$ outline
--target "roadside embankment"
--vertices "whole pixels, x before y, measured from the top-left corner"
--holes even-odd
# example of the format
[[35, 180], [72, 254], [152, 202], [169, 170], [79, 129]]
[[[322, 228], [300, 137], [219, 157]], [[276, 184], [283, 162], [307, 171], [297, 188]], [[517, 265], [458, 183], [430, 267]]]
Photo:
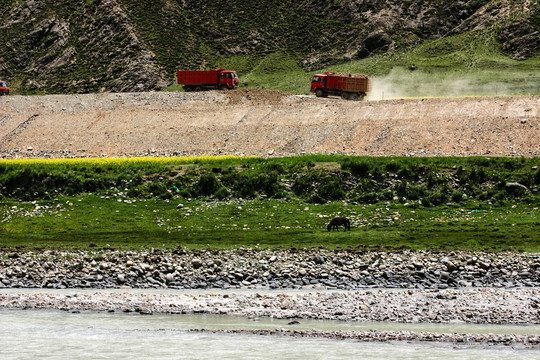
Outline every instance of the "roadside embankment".
[[246, 89], [240, 89], [229, 92], [173, 93], [156, 92], [140, 93], [118, 93], [6, 97], [0, 100], [0, 153], [3, 158], [36, 158], [201, 155], [241, 154], [265, 156], [282, 156], [329, 153], [377, 156], [540, 156], [540, 96], [515, 96], [413, 99], [402, 99], [378, 101], [346, 101], [334, 98], [316, 98], [312, 96], [295, 96], [278, 91]]

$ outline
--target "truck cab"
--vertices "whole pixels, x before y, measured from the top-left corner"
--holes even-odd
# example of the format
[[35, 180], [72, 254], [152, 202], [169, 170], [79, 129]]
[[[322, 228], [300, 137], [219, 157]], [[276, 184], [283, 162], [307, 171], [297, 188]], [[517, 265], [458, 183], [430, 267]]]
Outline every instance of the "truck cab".
[[10, 90], [6, 81], [0, 80], [0, 96], [5, 95], [9, 95], [9, 92]]
[[315, 74], [312, 79], [310, 92], [315, 92], [316, 96], [319, 97], [325, 97], [325, 93], [327, 75], [325, 74]]
[[220, 88], [222, 88], [225, 86], [229, 89], [237, 88], [239, 84], [239, 79], [236, 72], [234, 71], [221, 71], [219, 80]]

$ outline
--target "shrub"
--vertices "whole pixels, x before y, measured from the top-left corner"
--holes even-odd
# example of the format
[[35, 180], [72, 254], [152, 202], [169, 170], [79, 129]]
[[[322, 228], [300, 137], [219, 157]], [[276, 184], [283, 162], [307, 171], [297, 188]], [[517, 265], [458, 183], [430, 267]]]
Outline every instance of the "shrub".
[[133, 198], [137, 198], [142, 196], [143, 192], [140, 187], [133, 187], [129, 189], [128, 190], [126, 194], [129, 197]]
[[443, 192], [438, 191], [431, 193], [428, 197], [428, 199], [430, 203], [436, 206], [446, 203], [448, 199], [447, 195]]
[[316, 190], [318, 196], [324, 201], [329, 201], [342, 200], [345, 196], [345, 192], [344, 192], [340, 178], [336, 176], [329, 176], [331, 177], [324, 178], [319, 185]]
[[226, 187], [222, 186], [215, 192], [216, 199], [217, 198], [220, 200], [222, 200], [230, 196], [230, 192]]
[[469, 176], [469, 180], [474, 183], [478, 183], [477, 184], [485, 182], [487, 178], [487, 176], [484, 169], [482, 168], [473, 168], [470, 173]]
[[421, 205], [425, 207], [431, 207], [433, 206], [433, 202], [432, 204], [430, 197], [426, 196], [419, 200], [421, 201]]
[[275, 173], [279, 174], [283, 174], [285, 173], [285, 169], [283, 165], [279, 163], [270, 163], [262, 166], [262, 170], [267, 173], [275, 172]]
[[412, 200], [417, 200], [423, 197], [424, 197], [425, 191], [425, 187], [422, 185], [409, 185], [411, 186], [407, 186], [407, 191], [405, 197]]
[[340, 200], [345, 197], [345, 193], [341, 179], [338, 174], [329, 174], [320, 170], [316, 170], [304, 175], [300, 175], [296, 177], [291, 188], [296, 195], [308, 198], [313, 202], [317, 202], [321, 203], [330, 200]]
[[506, 190], [507, 193], [510, 198], [519, 198], [524, 196], [527, 195], [528, 192], [529, 191], [521, 187], [509, 187], [505, 186]]
[[194, 196], [190, 188], [181, 188], [180, 191], [180, 196], [184, 197], [185, 198], [189, 198], [193, 196]]
[[307, 193], [311, 194], [312, 193], [318, 178], [315, 174], [309, 173], [310, 174], [300, 175], [295, 178], [291, 188], [295, 195], [300, 196], [306, 195]]
[[367, 161], [363, 160], [356, 159], [346, 158], [341, 165], [342, 170], [347, 170], [351, 172], [351, 174], [357, 177], [365, 177], [369, 175], [371, 169], [371, 165]]
[[422, 164], [415, 164], [410, 167], [410, 168], [408, 172], [411, 179], [417, 180], [423, 177], [424, 177], [428, 176], [431, 172], [431, 170], [429, 166]]
[[451, 195], [451, 200], [456, 203], [459, 203], [463, 201], [463, 192], [459, 191], [455, 190], [457, 191], [453, 191]]
[[398, 172], [401, 168], [401, 166], [397, 163], [394, 161], [393, 161], [385, 165], [385, 170], [392, 173], [398, 173]]
[[173, 195], [170, 191], [167, 191], [159, 194], [159, 198], [164, 200], [169, 199], [170, 199], [174, 196]]
[[504, 168], [505, 168], [508, 170], [513, 170], [519, 167], [520, 166], [516, 159], [505, 159], [503, 163]]
[[366, 178], [364, 178], [359, 181], [356, 185], [355, 191], [362, 193], [376, 191], [378, 187], [378, 183]]
[[368, 204], [374, 204], [378, 202], [378, 198], [377, 193], [373, 192], [369, 192], [367, 193], [366, 193], [359, 195], [356, 199], [359, 203]]
[[160, 182], [155, 181], [157, 182], [149, 182], [146, 186], [146, 191], [152, 195], [152, 196], [166, 198], [170, 194], [166, 185]]
[[408, 182], [405, 180], [404, 180], [400, 182], [395, 186], [395, 189], [397, 196], [401, 198], [405, 197], [406, 198], [408, 194], [407, 192]]
[[274, 170], [260, 172], [259, 170], [245, 170], [241, 173], [233, 172], [222, 177], [222, 182], [231, 189], [234, 195], [246, 198], [252, 198], [258, 193], [264, 194], [270, 197], [279, 197], [283, 196], [283, 186], [280, 182], [278, 172]]
[[380, 194], [379, 199], [379, 201], [388, 201], [393, 199], [394, 195], [392, 191], [390, 190], [385, 190]]
[[204, 196], [208, 196], [213, 194], [222, 186], [217, 178], [214, 173], [206, 173], [201, 175], [199, 180], [196, 185], [196, 190], [197, 194]]

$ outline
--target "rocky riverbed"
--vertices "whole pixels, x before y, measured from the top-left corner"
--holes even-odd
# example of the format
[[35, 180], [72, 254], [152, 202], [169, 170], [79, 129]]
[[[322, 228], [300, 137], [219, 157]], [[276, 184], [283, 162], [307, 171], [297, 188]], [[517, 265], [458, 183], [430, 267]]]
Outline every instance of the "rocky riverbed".
[[0, 288], [119, 288], [123, 287], [141, 288], [204, 289], [267, 288], [274, 289], [324, 288], [350, 290], [372, 288], [433, 289], [475, 287], [511, 288], [540, 286], [540, 254], [506, 252], [502, 253], [476, 252], [403, 251], [399, 252], [313, 249], [274, 249], [188, 250], [179, 248], [174, 250], [151, 249], [138, 251], [100, 250], [63, 251], [59, 250], [29, 251], [0, 250]]
[[[540, 337], [536, 331], [539, 326], [537, 302], [539, 289], [522, 289], [511, 290], [495, 289], [379, 291], [333, 292], [328, 291], [295, 293], [253, 291], [249, 292], [224, 292], [213, 294], [169, 290], [165, 293], [146, 290], [142, 292], [124, 290], [78, 291], [35, 291], [12, 290], [0, 292], [0, 315], [32, 317], [31, 311], [57, 309], [65, 312], [62, 316], [64, 320], [72, 316], [79, 320], [90, 312], [105, 312], [126, 318], [125, 312], [131, 317], [137, 314], [146, 316], [154, 314], [162, 320], [165, 313], [182, 323], [182, 314], [224, 314], [246, 317], [245, 328], [240, 328], [236, 325], [228, 329], [221, 327], [227, 320], [220, 317], [219, 328], [193, 327], [180, 331], [210, 333], [238, 336], [259, 336], [330, 339], [369, 342], [405, 342], [415, 344], [430, 342], [448, 343], [462, 347], [477, 345], [484, 347], [500, 346], [511, 347], [513, 351], [521, 349], [537, 349], [540, 345]], [[325, 323], [308, 321], [313, 318], [348, 320], [341, 325], [337, 322], [331, 322], [333, 329], [316, 329]], [[269, 317], [282, 320], [273, 320], [280, 326], [268, 325], [261, 317]], [[381, 329], [379, 320], [385, 318], [385, 325]], [[518, 325], [528, 325], [519, 330]], [[357, 328], [353, 321], [359, 321]], [[510, 329], [516, 333], [506, 333]]]
[[408, 323], [503, 324], [540, 324], [540, 290], [525, 288], [510, 290], [485, 288], [481, 289], [414, 290], [400, 291], [377, 290], [357, 291], [321, 291], [294, 293], [274, 292], [235, 293], [231, 292], [193, 294], [184, 292], [151, 293], [119, 292], [108, 292], [104, 291], [72, 293], [40, 292], [18, 294], [9, 292], [0, 293], [0, 307], [20, 309], [43, 309], [47, 308], [71, 311], [137, 312], [141, 314], [163, 313], [180, 314], [201, 313], [243, 316], [252, 318], [267, 317], [282, 319], [309, 319], [355, 321], [387, 321]]
[[245, 335], [255, 335], [285, 337], [306, 338], [323, 338], [335, 340], [352, 340], [366, 342], [379, 342], [406, 341], [410, 343], [431, 342], [452, 343], [458, 345], [470, 345], [479, 344], [512, 346], [514, 349], [516, 346], [531, 347], [537, 347], [540, 343], [540, 336], [519, 335], [511, 334], [474, 334], [466, 333], [458, 334], [406, 331], [380, 331], [376, 330], [358, 331], [333, 331], [305, 330], [278, 329], [274, 330], [191, 330], [194, 332], [204, 332]]
[[[540, 325], [540, 254], [516, 253], [411, 251], [400, 252], [312, 249], [240, 249], [229, 250], [165, 250], [151, 249], [138, 251], [100, 250], [61, 251], [57, 250], [35, 251], [1, 250], [0, 259], [0, 309], [58, 309], [77, 313], [83, 311], [125, 312], [146, 315], [157, 313], [178, 314], [213, 314], [241, 316], [256, 319], [266, 317], [291, 320], [290, 326], [303, 319], [354, 321], [376, 321], [412, 323], [482, 324]], [[270, 330], [247, 330], [225, 330], [229, 333], [276, 336], [312, 337], [364, 341], [450, 342], [456, 344], [475, 344], [538, 347], [540, 343], [540, 337], [514, 334], [441, 334], [429, 332], [397, 331], [331, 331], [282, 329]], [[174, 289], [206, 289], [202, 291], [178, 291]], [[19, 290], [6, 288], [40, 288], [32, 290]]]

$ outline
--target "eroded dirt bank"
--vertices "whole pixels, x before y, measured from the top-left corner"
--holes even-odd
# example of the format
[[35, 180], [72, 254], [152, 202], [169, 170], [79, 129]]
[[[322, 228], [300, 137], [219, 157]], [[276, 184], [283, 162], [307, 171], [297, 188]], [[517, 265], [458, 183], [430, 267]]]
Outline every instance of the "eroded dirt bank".
[[267, 156], [284, 156], [307, 153], [336, 153], [381, 156], [393, 155], [418, 156], [471, 156], [480, 155], [503, 156], [540, 156], [540, 96], [388, 100], [355, 102], [332, 98], [292, 96], [283, 92], [255, 90], [236, 90], [228, 92], [180, 93], [111, 93], [78, 95], [12, 96], [0, 98], [0, 156], [5, 158], [16, 157], [57, 157], [245, 154]]

